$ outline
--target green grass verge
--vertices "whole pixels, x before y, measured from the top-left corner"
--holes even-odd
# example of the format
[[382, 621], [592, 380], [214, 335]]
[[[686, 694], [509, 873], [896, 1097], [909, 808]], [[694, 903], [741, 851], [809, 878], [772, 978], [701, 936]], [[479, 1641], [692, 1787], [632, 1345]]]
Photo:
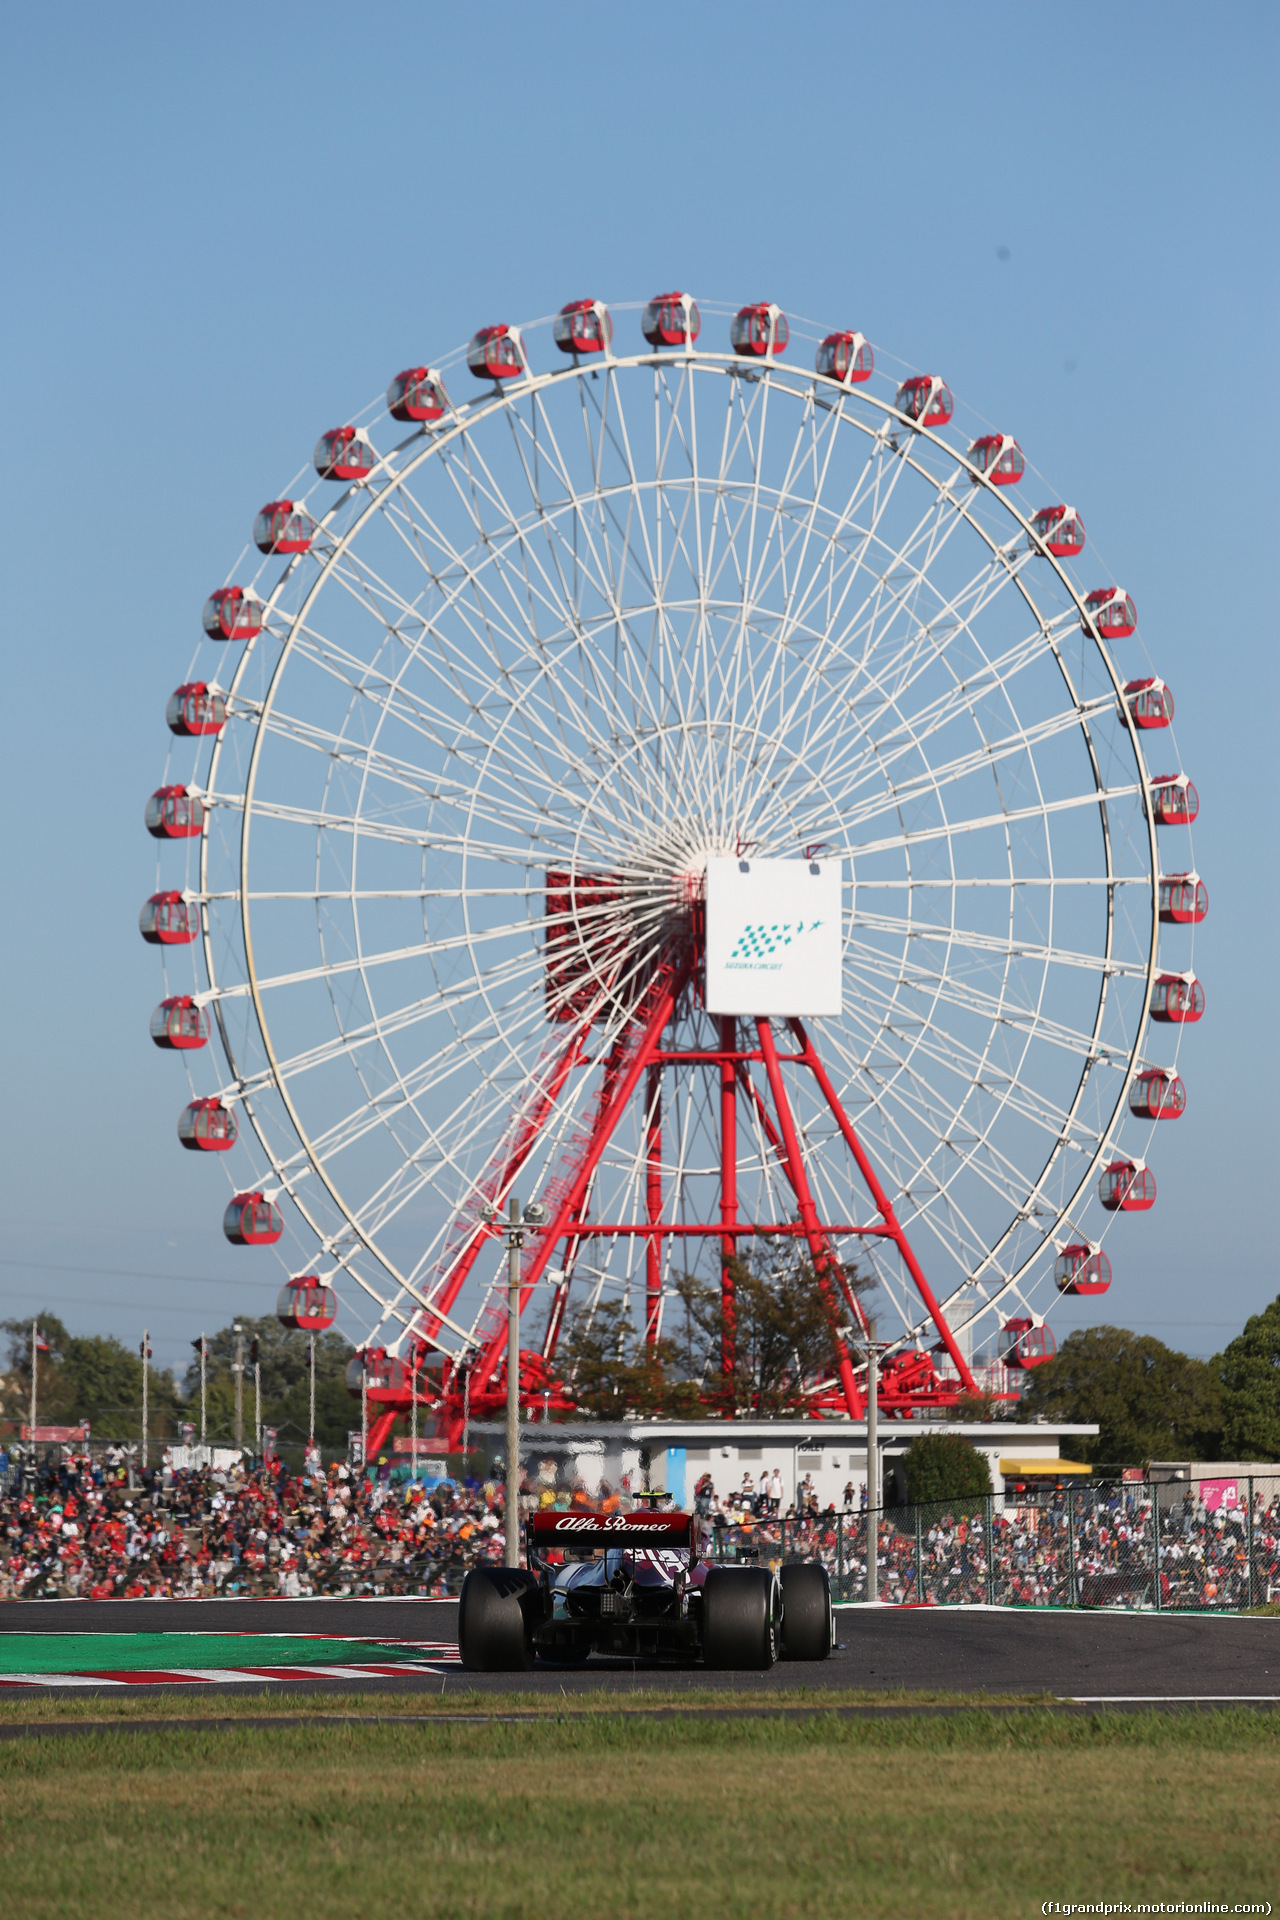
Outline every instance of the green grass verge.
[[637, 1721], [612, 1710], [583, 1719], [472, 1726], [345, 1725], [271, 1730], [111, 1732], [0, 1743], [0, 1866], [7, 1910], [30, 1920], [73, 1914], [106, 1920], [204, 1920], [211, 1915], [353, 1920], [407, 1916], [659, 1920], [810, 1917], [818, 1912], [992, 1920], [1038, 1913], [1044, 1900], [1272, 1899], [1280, 1847], [1280, 1719], [1233, 1708], [1212, 1714], [995, 1715], [976, 1708], [950, 1718]]
[[456, 1676], [444, 1687], [432, 1691], [429, 1681], [411, 1691], [289, 1693], [277, 1685], [194, 1691], [164, 1690], [56, 1693], [16, 1691], [0, 1694], [0, 1725], [156, 1720], [357, 1716], [374, 1723], [399, 1717], [471, 1715], [537, 1721], [562, 1719], [566, 1712], [606, 1717], [638, 1710], [666, 1709], [684, 1712], [836, 1707], [858, 1705], [904, 1708], [939, 1705], [987, 1708], [999, 1705], [1050, 1705], [1053, 1694], [840, 1689], [789, 1687], [659, 1689], [647, 1686], [625, 1687], [610, 1674], [608, 1684], [549, 1693], [481, 1691], [459, 1684]]

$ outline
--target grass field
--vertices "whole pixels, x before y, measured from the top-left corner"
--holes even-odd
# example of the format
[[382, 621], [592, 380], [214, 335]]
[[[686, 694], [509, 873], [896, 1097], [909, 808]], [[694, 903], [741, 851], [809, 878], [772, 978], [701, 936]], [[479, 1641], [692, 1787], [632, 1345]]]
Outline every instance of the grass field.
[[[1280, 1719], [1237, 1709], [1209, 1715], [1112, 1714], [1065, 1719], [1040, 1710], [1003, 1718], [973, 1707], [950, 1719], [911, 1717], [895, 1721], [629, 1720], [606, 1708], [570, 1722], [543, 1708], [519, 1724], [406, 1726], [387, 1721], [388, 1704], [327, 1698], [322, 1709], [384, 1714], [379, 1723], [263, 1729], [119, 1731], [0, 1742], [0, 1879], [6, 1910], [27, 1920], [62, 1914], [94, 1920], [245, 1916], [245, 1920], [398, 1920], [398, 1916], [608, 1917], [618, 1920], [839, 1915], [981, 1919], [1038, 1914], [1044, 1900], [1271, 1900], [1280, 1875]], [[110, 1717], [97, 1702], [55, 1703], [59, 1719]], [[3, 1721], [31, 1721], [35, 1700], [6, 1701]], [[310, 1702], [273, 1695], [271, 1712], [305, 1711]], [[164, 1711], [184, 1715], [197, 1703], [168, 1699]], [[109, 1702], [137, 1719], [142, 1701]], [[199, 1702], [205, 1715], [231, 1703]]]

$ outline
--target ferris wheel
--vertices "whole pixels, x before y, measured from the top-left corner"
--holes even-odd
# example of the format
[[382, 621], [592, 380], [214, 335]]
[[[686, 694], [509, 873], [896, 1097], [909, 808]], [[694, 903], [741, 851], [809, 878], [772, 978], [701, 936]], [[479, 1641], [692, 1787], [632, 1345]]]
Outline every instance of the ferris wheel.
[[[620, 1301], [654, 1342], [680, 1274], [720, 1279], [724, 1333], [704, 1384], [709, 1404], [735, 1360], [732, 1257], [762, 1232], [795, 1238], [830, 1312], [832, 1364], [805, 1388], [812, 1409], [861, 1410], [864, 1316], [846, 1265], [876, 1279], [888, 1409], [947, 1404], [1053, 1352], [1045, 1315], [1056, 1293], [1102, 1293], [1111, 1282], [1107, 1227], [1156, 1201], [1149, 1136], [1186, 1104], [1175, 1058], [1181, 1027], [1204, 1013], [1187, 930], [1208, 911], [1188, 839], [1199, 802], [1171, 747], [1172, 694], [1144, 664], [1132, 596], [1079, 570], [1086, 530], [1076, 508], [1030, 500], [1024, 453], [1006, 432], [963, 430], [943, 379], [880, 363], [862, 334], [792, 324], [775, 304], [713, 310], [675, 292], [629, 310], [576, 300], [547, 322], [483, 327], [458, 354], [399, 372], [376, 405], [319, 438], [312, 467], [258, 513], [247, 558], [205, 604], [200, 652], [168, 706], [172, 764], [146, 815], [162, 848], [142, 933], [164, 951], [167, 990], [151, 1031], [194, 1075], [180, 1138], [243, 1167], [223, 1228], [240, 1245], [291, 1244], [293, 1323], [318, 1326], [343, 1301], [387, 1423], [412, 1394], [452, 1406], [464, 1367], [474, 1408], [503, 1398], [500, 1219], [513, 1193], [541, 1200], [548, 1218], [524, 1251], [522, 1392], [564, 1395], [554, 1356], [567, 1311]], [[809, 1020], [743, 993], [728, 1011], [707, 992], [707, 874], [724, 870], [771, 880], [811, 872], [835, 891], [839, 1011]]]

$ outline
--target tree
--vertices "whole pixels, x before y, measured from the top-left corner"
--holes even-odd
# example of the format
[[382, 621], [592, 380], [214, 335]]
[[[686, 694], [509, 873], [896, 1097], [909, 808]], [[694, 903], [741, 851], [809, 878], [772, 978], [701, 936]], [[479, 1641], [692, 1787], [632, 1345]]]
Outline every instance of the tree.
[[962, 1436], [945, 1434], [920, 1434], [912, 1440], [903, 1457], [908, 1504], [933, 1502], [950, 1503], [979, 1499], [993, 1492], [988, 1458]]
[[1098, 1437], [1076, 1447], [1094, 1462], [1141, 1465], [1153, 1459], [1217, 1458], [1222, 1436], [1223, 1408], [1221, 1384], [1214, 1366], [1170, 1349], [1155, 1338], [1104, 1325], [1070, 1333], [1054, 1359], [1035, 1367], [1019, 1407], [1019, 1418], [1098, 1424]]
[[[727, 1269], [734, 1287], [736, 1368], [725, 1397], [735, 1410], [764, 1416], [801, 1408], [807, 1382], [814, 1374], [834, 1370], [833, 1331], [812, 1264], [798, 1254], [795, 1244], [761, 1236], [747, 1253], [730, 1261]], [[686, 1274], [675, 1286], [684, 1308], [683, 1370], [688, 1380], [721, 1379], [722, 1290]], [[845, 1287], [855, 1294], [876, 1284], [849, 1264], [842, 1269]]]
[[64, 1371], [63, 1357], [70, 1338], [64, 1325], [55, 1314], [43, 1312], [29, 1318], [7, 1320], [0, 1325], [8, 1340], [9, 1391], [6, 1397], [6, 1414], [10, 1419], [24, 1425], [29, 1418], [32, 1366], [32, 1318], [36, 1320], [48, 1347], [38, 1354], [37, 1401], [38, 1424], [72, 1424], [75, 1418], [74, 1390]]
[[[790, 1245], [762, 1237], [750, 1253], [728, 1262], [736, 1308], [736, 1369], [726, 1387], [720, 1369], [722, 1288], [685, 1273], [674, 1284], [680, 1306], [670, 1333], [650, 1349], [626, 1308], [615, 1303], [580, 1312], [571, 1322], [559, 1349], [559, 1365], [583, 1410], [602, 1418], [662, 1413], [685, 1418], [701, 1412], [703, 1392], [722, 1389], [726, 1408], [766, 1416], [802, 1405], [808, 1378], [832, 1367], [832, 1332], [812, 1268]], [[860, 1290], [867, 1285], [852, 1267], [844, 1269], [847, 1285]]]
[[[76, 1418], [88, 1419], [94, 1432], [110, 1438], [136, 1438], [140, 1432], [142, 1396], [142, 1357], [113, 1336], [72, 1336], [65, 1347], [64, 1374], [70, 1383]], [[148, 1384], [149, 1431], [154, 1438], [174, 1434], [181, 1405], [171, 1371], [151, 1368]]]
[[[46, 1313], [35, 1316], [49, 1348], [38, 1355], [37, 1410], [39, 1424], [73, 1425], [85, 1419], [100, 1438], [135, 1439], [141, 1434], [142, 1365], [140, 1356], [112, 1335], [70, 1336], [58, 1316]], [[6, 1409], [10, 1417], [28, 1418], [31, 1372], [31, 1320], [10, 1320], [0, 1324], [9, 1341], [10, 1380], [17, 1389]], [[149, 1383], [149, 1416], [154, 1437], [175, 1433], [180, 1404], [172, 1374], [152, 1367]]]
[[596, 1418], [617, 1419], [664, 1413], [678, 1415], [696, 1412], [697, 1387], [682, 1377], [676, 1341], [664, 1338], [652, 1348], [645, 1343], [626, 1308], [617, 1302], [581, 1310], [569, 1324], [557, 1360], [583, 1412]]
[[[275, 1426], [282, 1440], [305, 1441], [308, 1437], [309, 1391], [308, 1335], [285, 1327], [274, 1316], [244, 1317], [208, 1336], [207, 1380], [207, 1429], [210, 1443], [230, 1444], [234, 1436], [234, 1372], [237, 1342], [234, 1326], [240, 1326], [244, 1361], [244, 1429], [246, 1444], [252, 1444], [253, 1378], [249, 1363], [251, 1341], [258, 1340], [264, 1424]], [[321, 1446], [345, 1447], [348, 1429], [359, 1421], [345, 1387], [345, 1374], [353, 1349], [344, 1336], [332, 1331], [316, 1335], [316, 1437]], [[200, 1358], [196, 1350], [185, 1374], [184, 1388], [189, 1404], [199, 1408]]]
[[1248, 1318], [1243, 1330], [1213, 1363], [1221, 1378], [1223, 1411], [1223, 1457], [1235, 1460], [1280, 1461], [1280, 1296], [1260, 1314]]

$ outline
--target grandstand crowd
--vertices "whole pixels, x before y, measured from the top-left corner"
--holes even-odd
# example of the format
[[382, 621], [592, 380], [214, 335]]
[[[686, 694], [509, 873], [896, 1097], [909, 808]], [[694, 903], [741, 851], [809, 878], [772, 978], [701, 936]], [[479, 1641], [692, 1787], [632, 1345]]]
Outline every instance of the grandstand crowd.
[[[381, 1461], [364, 1475], [341, 1461], [295, 1473], [280, 1461], [186, 1470], [166, 1462], [141, 1472], [123, 1448], [81, 1453], [65, 1447], [31, 1474], [0, 1458], [0, 1599], [455, 1594], [470, 1565], [504, 1558], [504, 1488], [499, 1480], [423, 1480]], [[1280, 1596], [1280, 1499], [1206, 1511], [1191, 1489], [1157, 1515], [1150, 1488], [1085, 1489], [1038, 1507], [971, 1501], [953, 1509], [890, 1509], [879, 1524], [879, 1595], [890, 1603], [1151, 1604], [1158, 1601], [1151, 1578], [1159, 1528], [1160, 1605], [1231, 1610]], [[830, 1571], [838, 1598], [866, 1592], [866, 1486], [846, 1486], [840, 1508], [820, 1509], [810, 1486], [784, 1506], [780, 1477], [718, 1494], [708, 1475], [695, 1488], [693, 1503], [705, 1552], [724, 1559], [820, 1558]], [[635, 1502], [629, 1484], [588, 1489], [548, 1461], [522, 1478], [521, 1508], [628, 1510]]]

